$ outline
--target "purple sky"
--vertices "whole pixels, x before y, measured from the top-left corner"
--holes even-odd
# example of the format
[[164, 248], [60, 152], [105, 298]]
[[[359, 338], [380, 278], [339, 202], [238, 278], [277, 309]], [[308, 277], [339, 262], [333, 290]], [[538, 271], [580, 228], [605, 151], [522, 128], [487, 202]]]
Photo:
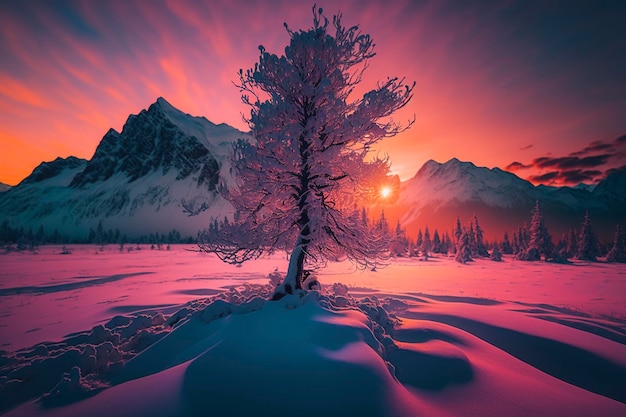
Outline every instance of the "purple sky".
[[[403, 179], [411, 178], [428, 158], [443, 162], [454, 157], [484, 166], [505, 168], [536, 183], [569, 184], [598, 181], [610, 170], [626, 165], [626, 25], [626, 1], [351, 1], [318, 2], [329, 16], [341, 9], [345, 25], [357, 24], [374, 38], [377, 52], [363, 82], [363, 90], [388, 76], [402, 76], [417, 83], [413, 101], [395, 117], [400, 121], [416, 118], [413, 128], [401, 135], [380, 144], [379, 151], [389, 154], [395, 171]], [[252, 67], [258, 58], [258, 44], [263, 44], [269, 52], [282, 53], [288, 41], [283, 22], [298, 30], [311, 26], [311, 4], [289, 1], [246, 2], [241, 0], [183, 1], [112, 0], [108, 1], [0, 1], [0, 183], [17, 184], [41, 161], [71, 155], [89, 159], [109, 127], [120, 130], [127, 116], [149, 106], [160, 95], [185, 112], [246, 130], [240, 114], [247, 111], [233, 82], [239, 69]]]

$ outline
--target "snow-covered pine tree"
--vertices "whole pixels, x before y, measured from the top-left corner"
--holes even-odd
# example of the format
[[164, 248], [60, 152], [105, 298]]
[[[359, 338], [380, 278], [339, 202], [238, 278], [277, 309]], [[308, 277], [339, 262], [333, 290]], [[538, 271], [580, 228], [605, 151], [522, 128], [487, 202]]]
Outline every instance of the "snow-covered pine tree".
[[505, 231], [503, 236], [503, 240], [501, 244], [500, 249], [503, 254], [509, 254], [507, 255], [513, 254], [513, 249], [509, 239], [508, 233]]
[[600, 254], [600, 244], [591, 223], [588, 212], [586, 212], [578, 240], [578, 249], [575, 257], [580, 260], [596, 261], [596, 259]]
[[526, 223], [525, 222], [523, 226], [519, 226], [517, 235], [518, 241], [518, 253], [527, 249], [530, 241], [530, 237]]
[[379, 218], [377, 222], [376, 223], [376, 229], [381, 235], [385, 237], [389, 237], [390, 232], [389, 227], [389, 225], [385, 215], [384, 210], [382, 210]]
[[443, 238], [442, 242], [441, 253], [447, 255], [448, 253], [451, 249], [452, 244], [448, 232], [445, 232]]
[[476, 238], [473, 221], [470, 221], [467, 225], [467, 226], [464, 230], [465, 234], [466, 232], [468, 236], [468, 241], [471, 252], [474, 257], [477, 254], [476, 249]]
[[484, 243], [483, 238], [484, 234], [479, 224], [477, 215], [474, 213], [471, 224], [472, 222], [473, 239], [474, 251], [477, 256], [485, 257], [489, 257], [489, 254]]
[[365, 228], [367, 228], [369, 227], [369, 223], [368, 216], [366, 209], [363, 207], [361, 211], [360, 218], [361, 226]]
[[615, 262], [626, 263], [626, 237], [617, 224], [614, 240], [613, 246], [609, 251], [607, 255], [607, 262]]
[[348, 258], [361, 267], [368, 267], [378, 262], [388, 246], [380, 236], [353, 219], [350, 213], [355, 202], [376, 194], [390, 171], [387, 159], [365, 160], [374, 144], [408, 128], [388, 119], [394, 112], [407, 104], [412, 96], [414, 85], [407, 85], [403, 79], [389, 78], [359, 98], [352, 100], [354, 89], [360, 82], [368, 61], [375, 55], [373, 40], [356, 26], [343, 26], [341, 14], [334, 16], [331, 24], [321, 10], [313, 6], [313, 27], [307, 30], [294, 31], [285, 25], [290, 41], [282, 56], [270, 54], [261, 45], [259, 61], [252, 69], [239, 71], [239, 85], [243, 101], [252, 108], [248, 122], [254, 141], [239, 140], [235, 145], [231, 162], [235, 186], [221, 191], [239, 214], [239, 218], [217, 234], [202, 232], [198, 236], [200, 250], [215, 253], [226, 262], [239, 263], [279, 249], [291, 252], [285, 280], [275, 289], [275, 300], [300, 288], [305, 266]]
[[416, 257], [417, 256], [419, 256], [419, 252], [422, 251], [423, 243], [423, 234], [421, 228], [418, 231], [417, 238], [416, 236], [415, 248], [414, 248]]
[[455, 240], [453, 243], [456, 245], [461, 236], [463, 232], [463, 230], [460, 219], [457, 215], [456, 223], [453, 229], [453, 233]]
[[513, 239], [512, 244], [513, 254], [517, 255], [519, 253], [520, 249], [520, 240], [518, 234], [515, 232], [513, 232]]
[[422, 251], [425, 256], [430, 254], [430, 253], [432, 249], [432, 243], [428, 226], [426, 226], [424, 233], [422, 247]]
[[462, 234], [458, 240], [456, 252], [455, 260], [460, 263], [465, 263], [472, 260], [470, 244], [470, 238], [467, 230], [463, 230]]
[[549, 233], [539, 206], [539, 201], [536, 201], [536, 204], [532, 211], [531, 224], [529, 232], [530, 236], [530, 240], [526, 252], [526, 260], [532, 261], [539, 260], [542, 254], [545, 260], [547, 261], [553, 257], [554, 245], [550, 234]]
[[498, 243], [499, 242], [494, 242], [494, 243], [490, 259], [497, 262], [501, 262], [502, 260], [502, 252], [500, 251], [500, 247]]
[[435, 229], [433, 234], [432, 245], [432, 252], [435, 253], [441, 253], [442, 246], [442, 242], [439, 234], [437, 229]]
[[398, 219], [396, 226], [394, 235], [390, 243], [390, 249], [392, 256], [403, 257], [407, 255], [409, 250], [409, 243], [408, 239], [406, 235], [406, 231], [402, 228], [399, 220]]
[[565, 247], [567, 258], [571, 258], [577, 255], [579, 243], [578, 238], [579, 238], [578, 233], [575, 228], [571, 228], [567, 236], [565, 243], [566, 243], [566, 247]]

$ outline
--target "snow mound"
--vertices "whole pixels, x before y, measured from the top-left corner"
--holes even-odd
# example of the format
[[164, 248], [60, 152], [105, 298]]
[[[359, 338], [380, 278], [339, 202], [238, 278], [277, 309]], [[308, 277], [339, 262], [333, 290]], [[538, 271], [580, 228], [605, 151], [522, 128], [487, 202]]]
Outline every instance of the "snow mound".
[[[574, 316], [565, 311], [554, 311], [545, 306], [503, 302], [469, 297], [431, 296], [423, 294], [352, 294], [344, 284], [327, 285], [328, 291], [301, 291], [270, 302], [273, 286], [244, 284], [229, 287], [221, 293], [189, 302], [167, 315], [160, 313], [116, 316], [89, 331], [71, 335], [60, 343], [46, 343], [0, 356], [0, 399], [8, 416], [202, 416], [206, 415], [337, 416], [422, 416], [479, 415], [483, 416], [626, 415], [626, 398], [623, 394], [626, 380], [626, 344], [577, 330]], [[587, 327], [600, 322], [587, 321]]]
[[[317, 292], [300, 292], [269, 303], [261, 295], [268, 295], [272, 288], [247, 285], [239, 289], [234, 288], [211, 298], [189, 303], [168, 318], [161, 316], [137, 316], [129, 320], [117, 317], [87, 333], [76, 335], [69, 339], [77, 346], [84, 346], [66, 366], [70, 370], [42, 400], [19, 407], [8, 415], [119, 416], [152, 415], [204, 415], [209, 412], [232, 415], [351, 415], [408, 416], [415, 407], [415, 400], [393, 375], [394, 368], [385, 359], [385, 346], [393, 344], [385, 331], [393, 320], [375, 299], [355, 300], [346, 295], [321, 295]], [[98, 370], [100, 380], [114, 386], [93, 397], [58, 408], [53, 407], [90, 396], [90, 391], [100, 391], [103, 385], [90, 384], [83, 370]], [[137, 355], [127, 348], [130, 340], [150, 333], [162, 335], [159, 339]], [[94, 357], [87, 367], [81, 357]], [[111, 369], [125, 359], [125, 365]], [[124, 402], [129, 399], [132, 391], [132, 405]], [[75, 348], [67, 346], [66, 351], [72, 352]], [[46, 346], [40, 344], [41, 355]], [[83, 366], [70, 366], [74, 362]]]

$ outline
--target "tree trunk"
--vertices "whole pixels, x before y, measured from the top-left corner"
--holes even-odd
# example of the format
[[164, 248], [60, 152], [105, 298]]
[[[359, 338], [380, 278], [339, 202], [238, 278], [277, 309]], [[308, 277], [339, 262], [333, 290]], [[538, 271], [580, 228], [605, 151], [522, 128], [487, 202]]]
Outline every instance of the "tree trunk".
[[296, 246], [291, 254], [287, 273], [282, 283], [276, 288], [272, 297], [272, 300], [278, 300], [287, 294], [291, 294], [303, 287], [301, 286], [302, 280], [305, 255], [306, 239], [300, 234]]
[[[302, 282], [304, 263], [307, 248], [310, 241], [309, 237], [310, 233], [308, 206], [307, 197], [309, 194], [310, 169], [308, 160], [309, 156], [309, 150], [311, 143], [307, 140], [306, 135], [302, 134], [299, 139], [299, 152], [301, 161], [300, 184], [299, 191], [297, 197], [297, 205], [300, 212], [300, 216], [297, 222], [300, 232], [294, 249], [291, 255], [287, 275], [281, 284], [276, 289], [271, 300], [278, 300], [287, 294], [291, 294], [297, 290], [302, 289]], [[308, 111], [305, 106], [303, 119], [300, 123], [303, 128], [306, 127], [309, 118]]]

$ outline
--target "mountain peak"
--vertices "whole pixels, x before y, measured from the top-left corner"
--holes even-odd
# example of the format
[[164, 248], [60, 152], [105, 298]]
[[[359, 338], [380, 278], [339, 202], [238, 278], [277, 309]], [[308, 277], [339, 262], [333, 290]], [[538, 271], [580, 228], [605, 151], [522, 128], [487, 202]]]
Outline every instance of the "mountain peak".
[[129, 116], [120, 133], [110, 129], [103, 138], [86, 168], [73, 179], [71, 186], [80, 187], [90, 183], [105, 181], [117, 173], [124, 174], [130, 183], [150, 173], [158, 171], [165, 175], [173, 168], [176, 173], [176, 179], [181, 180], [192, 174], [197, 175], [199, 185], [206, 181], [211, 189], [215, 187], [216, 173], [220, 164], [215, 160], [216, 154], [208, 139], [214, 135], [215, 125], [204, 118], [192, 116], [177, 109], [161, 96], [147, 110], [143, 110], [138, 114]]
[[29, 176], [24, 179], [20, 184], [36, 183], [56, 176], [67, 169], [71, 170], [84, 167], [87, 163], [87, 160], [71, 156], [70, 156], [66, 158], [57, 157], [55, 160], [48, 162], [43, 162], [36, 167]]
[[146, 114], [158, 117], [160, 115], [164, 116], [169, 121], [175, 125], [180, 126], [189, 125], [190, 121], [195, 120], [196, 123], [200, 123], [212, 127], [217, 125], [204, 117], [193, 116], [193, 115], [184, 112], [175, 107], [164, 98], [162, 97], [158, 97], [155, 103], [149, 106]]
[[148, 109], [148, 113], [152, 110], [159, 109], [163, 114], [168, 115], [176, 116], [183, 115], [186, 114], [176, 108], [172, 105], [163, 97], [159, 97]]

